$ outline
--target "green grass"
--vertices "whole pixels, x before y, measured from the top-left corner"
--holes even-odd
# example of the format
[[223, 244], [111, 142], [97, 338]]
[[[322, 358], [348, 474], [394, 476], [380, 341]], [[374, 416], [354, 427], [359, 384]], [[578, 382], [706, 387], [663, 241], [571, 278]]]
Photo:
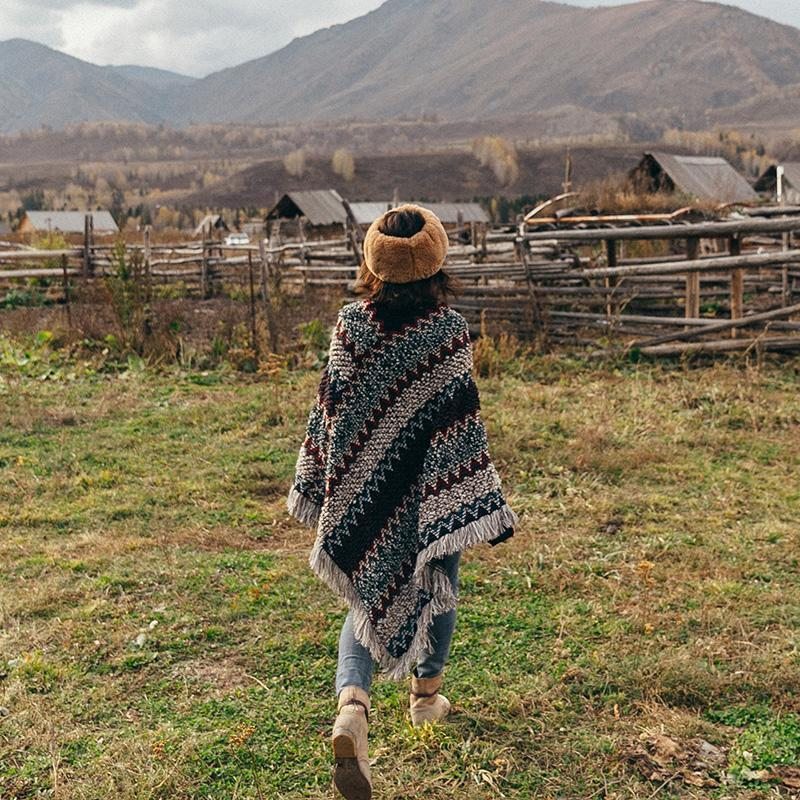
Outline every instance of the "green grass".
[[[730, 753], [720, 789], [694, 788], [677, 779], [660, 788], [659, 797], [771, 797], [769, 783], [751, 780], [755, 770], [798, 758], [800, 587], [800, 379], [795, 361], [754, 370], [731, 363], [696, 369], [646, 365], [612, 368], [556, 358], [520, 359], [480, 384], [494, 457], [523, 524], [511, 544], [469, 552], [462, 570], [462, 600], [446, 689], [457, 710], [450, 722], [424, 731], [409, 728], [406, 686], [381, 680], [375, 686], [370, 745], [377, 795], [382, 798], [650, 798], [657, 789], [628, 755], [636, 744], [659, 732], [681, 742], [700, 737]], [[286, 373], [262, 382], [222, 370], [205, 374], [145, 368], [139, 361], [111, 373], [35, 348], [25, 355], [5, 343], [0, 362], [0, 798], [332, 798], [328, 737], [334, 712], [332, 685], [342, 608], [305, 566], [312, 535], [287, 517], [284, 500], [316, 382], [315, 373]]]

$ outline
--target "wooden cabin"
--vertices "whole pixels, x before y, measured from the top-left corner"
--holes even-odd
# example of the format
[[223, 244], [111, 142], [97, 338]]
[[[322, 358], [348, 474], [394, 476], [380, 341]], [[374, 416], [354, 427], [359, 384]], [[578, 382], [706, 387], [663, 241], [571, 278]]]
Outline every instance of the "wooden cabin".
[[754, 202], [759, 200], [758, 194], [743, 176], [724, 158], [713, 156], [696, 156], [678, 155], [660, 152], [647, 152], [643, 157], [638, 166], [631, 171], [630, 178], [636, 190], [645, 193], [666, 192], [671, 193], [678, 192], [696, 200], [721, 203]]
[[80, 211], [27, 211], [21, 221], [18, 229], [19, 233], [30, 234], [46, 232], [58, 232], [64, 234], [83, 234], [85, 229], [85, 219], [87, 215], [92, 216], [94, 235], [114, 234], [119, 233], [119, 229], [111, 213], [106, 210], [84, 210]]
[[203, 218], [194, 231], [194, 238], [199, 238], [209, 231], [220, 234], [230, 232], [229, 227], [223, 217], [218, 214], [208, 214]]
[[[769, 194], [771, 200], [778, 202], [782, 200], [787, 205], [800, 206], [800, 162], [787, 162], [782, 164], [773, 164], [761, 175], [755, 185], [755, 189], [760, 192]], [[782, 169], [781, 188], [782, 197], [778, 197], [778, 179], [779, 169]]]
[[[349, 221], [345, 200], [333, 189], [328, 190], [301, 191], [291, 192], [283, 195], [267, 215], [267, 221], [303, 219], [312, 228], [325, 228], [344, 225]], [[418, 202], [438, 216], [446, 227], [473, 224], [488, 224], [490, 220], [486, 211], [477, 203], [438, 203]], [[348, 204], [354, 221], [358, 226], [367, 227], [377, 218], [395, 205], [391, 200], [381, 201], [353, 202]]]

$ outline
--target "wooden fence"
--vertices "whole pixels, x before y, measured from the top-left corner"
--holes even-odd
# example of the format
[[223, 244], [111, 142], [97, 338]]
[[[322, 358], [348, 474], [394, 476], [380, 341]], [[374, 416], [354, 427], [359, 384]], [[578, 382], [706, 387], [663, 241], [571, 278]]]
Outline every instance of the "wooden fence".
[[[783, 351], [800, 349], [800, 247], [795, 247], [794, 236], [800, 229], [800, 215], [766, 213], [760, 217], [698, 223], [567, 228], [534, 220], [488, 230], [464, 229], [453, 235], [447, 268], [462, 283], [462, 293], [454, 305], [466, 316], [473, 330], [507, 331], [546, 342], [594, 345], [602, 353], [629, 347], [652, 357], [698, 351], [719, 352], [752, 348]], [[353, 230], [346, 237], [322, 241], [282, 241], [278, 232], [254, 245], [229, 247], [217, 241], [154, 244], [147, 231], [140, 243], [126, 245], [125, 260], [139, 259], [152, 285], [178, 285], [183, 293], [205, 299], [236, 285], [248, 286], [268, 307], [276, 287], [291, 294], [325, 288], [346, 293], [352, 286], [360, 259], [360, 241]], [[72, 283], [97, 280], [118, 270], [116, 246], [87, 240], [83, 247], [54, 251], [0, 247], [0, 283], [48, 277], [68, 300]], [[656, 242], [661, 255], [640, 256], [643, 244]]]

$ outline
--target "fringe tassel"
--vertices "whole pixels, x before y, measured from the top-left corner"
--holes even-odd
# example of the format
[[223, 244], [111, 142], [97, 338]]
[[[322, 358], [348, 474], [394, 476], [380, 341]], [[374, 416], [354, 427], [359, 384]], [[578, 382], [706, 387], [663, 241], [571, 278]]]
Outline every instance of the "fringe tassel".
[[418, 623], [417, 631], [409, 649], [401, 659], [393, 657], [385, 648], [379, 639], [377, 633], [361, 600], [356, 593], [350, 580], [339, 568], [318, 542], [310, 554], [309, 563], [314, 573], [348, 604], [353, 616], [355, 638], [369, 651], [373, 658], [391, 679], [400, 681], [405, 678], [414, 667], [420, 655], [430, 649], [430, 628], [434, 613], [434, 602], [428, 603], [422, 610]]
[[302, 523], [312, 528], [316, 528], [322, 508], [293, 487], [290, 491], [287, 500], [287, 508], [290, 514]]
[[420, 580], [428, 563], [432, 560], [464, 550], [477, 544], [490, 541], [500, 536], [506, 529], [516, 527], [518, 523], [518, 516], [506, 503], [498, 510], [449, 534], [434, 542], [418, 555], [415, 570], [415, 579]]
[[[433, 618], [456, 608], [457, 596], [447, 576], [430, 565], [430, 561], [498, 537], [507, 529], [516, 526], [518, 517], [507, 504], [500, 509], [445, 536], [431, 545], [419, 554], [415, 568], [415, 580], [419, 588], [431, 595], [431, 601], [424, 606], [418, 620], [417, 631], [407, 652], [400, 658], [393, 657], [383, 646], [364, 606], [347, 575], [341, 570], [322, 547], [322, 540], [316, 542], [309, 559], [309, 564], [316, 575], [347, 603], [353, 615], [355, 637], [369, 652], [388, 677], [394, 680], [402, 680], [409, 674], [421, 656], [431, 650], [430, 629]], [[298, 492], [301, 499], [314, 508], [314, 504]], [[290, 510], [293, 496], [290, 493]]]

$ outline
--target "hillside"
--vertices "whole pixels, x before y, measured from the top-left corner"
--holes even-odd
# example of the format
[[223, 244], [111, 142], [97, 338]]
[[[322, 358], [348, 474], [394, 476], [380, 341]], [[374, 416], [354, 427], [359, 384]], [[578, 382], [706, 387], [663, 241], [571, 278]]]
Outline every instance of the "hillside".
[[668, 127], [703, 127], [720, 118], [733, 125], [757, 119], [760, 96], [769, 96], [777, 106], [785, 95], [796, 96], [800, 64], [800, 31], [730, 6], [695, 0], [650, 0], [617, 7], [583, 8], [539, 0], [504, 0], [501, 5], [472, 0], [389, 0], [370, 14], [298, 39], [274, 53], [198, 80], [144, 67], [100, 67], [18, 38], [0, 44], [0, 133], [87, 121], [109, 120], [189, 125], [193, 123], [258, 123], [429, 118], [448, 121], [546, 115], [563, 108], [574, 109], [573, 125], [590, 112], [605, 130], [620, 125], [637, 137]]
[[390, 0], [376, 10], [356, 20], [309, 35], [268, 56], [211, 75], [183, 91], [175, 111], [185, 120], [314, 120], [349, 117], [370, 118], [430, 114], [446, 119], [508, 115], [569, 104], [608, 114], [672, 110], [685, 122], [700, 120], [705, 109], [736, 105], [767, 91], [776, 91], [795, 82], [800, 74], [800, 31], [726, 5], [695, 1], [653, 0], [618, 7], [582, 8], [538, 0], [505, 0], [500, 6], [478, 0]]
[[[332, 171], [330, 159], [309, 159], [304, 176], [298, 178], [289, 176], [280, 159], [269, 160], [250, 167], [223, 181], [188, 195], [181, 203], [191, 206], [206, 207], [267, 207], [272, 205], [283, 192], [305, 189], [334, 188], [351, 201], [390, 199], [396, 189], [403, 199], [456, 201], [498, 195], [512, 197], [522, 195], [551, 196], [560, 192], [564, 174], [564, 148], [545, 147], [519, 152], [520, 178], [511, 186], [503, 187], [489, 168], [482, 167], [471, 154], [463, 152], [416, 153], [359, 157], [356, 161], [356, 171], [353, 181], [347, 181]], [[626, 145], [573, 148], [574, 179], [582, 184], [626, 172], [637, 164], [642, 154], [642, 145]]]
[[770, 131], [782, 130], [796, 139], [796, 132], [800, 123], [800, 82], [788, 87], [759, 94], [734, 107], [715, 110], [709, 116], [709, 122], [722, 126], [748, 127], [755, 130]]
[[44, 125], [56, 128], [83, 121], [118, 120], [155, 123], [164, 121], [173, 94], [178, 86], [185, 86], [181, 75], [166, 81], [164, 73], [143, 68], [122, 68], [97, 66], [36, 43], [20, 39], [12, 39], [0, 43], [0, 133], [38, 128]]
[[195, 78], [166, 70], [135, 65], [108, 65], [106, 69], [132, 81], [136, 81], [156, 89], [162, 89], [184, 87], [195, 82]]

